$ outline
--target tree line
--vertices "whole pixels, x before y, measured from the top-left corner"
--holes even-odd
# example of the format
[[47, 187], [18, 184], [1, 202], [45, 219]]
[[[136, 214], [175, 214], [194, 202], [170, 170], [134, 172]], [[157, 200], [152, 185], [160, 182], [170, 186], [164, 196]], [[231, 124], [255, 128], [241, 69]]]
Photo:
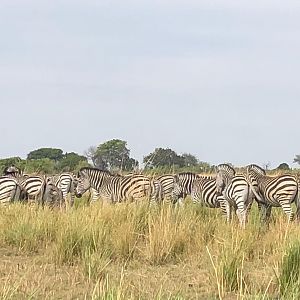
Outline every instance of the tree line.
[[[119, 139], [113, 139], [100, 144], [97, 146], [91, 146], [85, 151], [84, 155], [80, 155], [74, 152], [64, 153], [62, 149], [54, 148], [39, 148], [28, 153], [26, 160], [19, 157], [12, 157], [0, 159], [0, 169], [2, 172], [6, 166], [15, 165], [25, 172], [30, 173], [44, 173], [51, 174], [63, 172], [77, 172], [80, 168], [88, 166], [96, 167], [105, 170], [116, 172], [128, 172], [139, 171], [141, 167], [136, 159], [130, 156], [130, 150], [127, 146], [127, 142]], [[214, 166], [206, 162], [200, 161], [196, 156], [189, 153], [178, 154], [173, 150], [169, 148], [158, 148], [143, 157], [143, 169], [148, 172], [152, 172], [158, 174], [183, 171], [187, 171], [199, 173], [209, 173], [214, 170]], [[290, 168], [287, 163], [281, 163], [276, 169], [289, 170]], [[300, 155], [296, 155], [294, 162], [300, 164]]]

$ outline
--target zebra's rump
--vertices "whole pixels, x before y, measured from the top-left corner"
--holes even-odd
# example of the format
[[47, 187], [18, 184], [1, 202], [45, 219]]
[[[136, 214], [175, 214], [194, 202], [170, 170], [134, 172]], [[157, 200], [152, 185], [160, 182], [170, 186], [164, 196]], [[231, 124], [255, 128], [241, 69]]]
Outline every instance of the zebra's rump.
[[151, 193], [151, 190], [150, 179], [142, 175], [134, 175], [132, 176], [126, 176], [121, 179], [120, 184], [119, 197], [119, 201], [124, 199], [129, 200], [137, 200], [143, 198], [149, 198]]
[[2, 204], [8, 202], [15, 199], [14, 198], [14, 197], [18, 188], [19, 187], [17, 182], [15, 179], [7, 177], [1, 177], [0, 180], [0, 201]]
[[296, 180], [293, 176], [287, 175], [284, 175], [274, 178], [265, 185], [265, 196], [274, 206], [278, 206], [280, 201], [283, 200], [289, 200], [290, 203], [294, 202], [298, 192], [298, 184]]

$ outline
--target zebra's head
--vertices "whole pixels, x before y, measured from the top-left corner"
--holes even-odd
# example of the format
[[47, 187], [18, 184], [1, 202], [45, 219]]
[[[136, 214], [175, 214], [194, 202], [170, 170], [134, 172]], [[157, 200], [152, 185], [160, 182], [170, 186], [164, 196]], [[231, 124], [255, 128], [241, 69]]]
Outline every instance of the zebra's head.
[[173, 197], [174, 202], [178, 201], [179, 198], [185, 198], [186, 196], [191, 194], [193, 183], [198, 176], [197, 174], [188, 172], [183, 172], [185, 173], [180, 173], [175, 175], [174, 178]]
[[174, 183], [172, 196], [174, 201], [176, 201], [180, 198], [183, 197], [183, 191], [181, 181], [179, 175], [175, 175], [174, 178]]
[[80, 170], [77, 177], [75, 182], [74, 182], [76, 187], [75, 189], [75, 193], [78, 198], [81, 198], [84, 193], [91, 187], [90, 179], [87, 173], [87, 170]]
[[266, 175], [266, 171], [264, 169], [257, 165], [253, 164], [249, 165], [247, 167], [247, 172], [250, 173], [250, 172], [252, 173], [256, 173], [260, 175]]
[[217, 167], [216, 186], [216, 193], [217, 195], [221, 195], [227, 185], [235, 175], [235, 171], [232, 167], [227, 164], [221, 164]]
[[256, 190], [258, 187], [258, 182], [261, 177], [266, 175], [266, 173], [264, 169], [254, 164], [250, 164], [252, 165], [248, 165], [246, 169], [247, 169], [246, 176], [247, 180], [251, 186], [255, 188]]

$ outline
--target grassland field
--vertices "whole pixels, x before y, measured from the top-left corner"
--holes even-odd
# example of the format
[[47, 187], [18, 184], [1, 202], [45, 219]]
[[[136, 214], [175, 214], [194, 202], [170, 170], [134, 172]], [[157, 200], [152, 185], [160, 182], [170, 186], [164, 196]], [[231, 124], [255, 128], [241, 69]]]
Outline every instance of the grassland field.
[[76, 207], [65, 210], [42, 208], [34, 205], [16, 204], [0, 207], [0, 299], [175, 299], [300, 299], [300, 225], [295, 222], [289, 224], [280, 209], [273, 209], [273, 216], [269, 228], [261, 224], [256, 207], [251, 211], [249, 222], [245, 230], [239, 228], [237, 220], [228, 225], [218, 209], [210, 209], [194, 205], [188, 200], [183, 207], [174, 207], [167, 205], [149, 208], [146, 202], [110, 205], [99, 202], [88, 205], [84, 199], [76, 199]]

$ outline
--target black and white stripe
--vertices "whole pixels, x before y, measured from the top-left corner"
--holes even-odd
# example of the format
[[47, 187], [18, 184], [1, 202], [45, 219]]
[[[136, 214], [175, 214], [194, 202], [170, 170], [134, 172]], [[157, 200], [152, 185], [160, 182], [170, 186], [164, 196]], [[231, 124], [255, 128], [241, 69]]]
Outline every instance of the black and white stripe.
[[179, 202], [180, 206], [181, 205], [184, 199], [189, 195], [191, 195], [194, 185], [194, 181], [198, 179], [199, 179], [199, 177], [203, 178], [210, 179], [213, 177], [211, 176], [202, 175], [198, 174], [189, 172], [181, 172], [183, 173], [176, 174], [174, 177], [174, 181], [173, 198], [174, 202]]
[[210, 176], [204, 176], [198, 175], [196, 179], [193, 182], [191, 194], [191, 198], [194, 204], [200, 204], [207, 207], [212, 208], [221, 208], [224, 214], [226, 212], [225, 210], [224, 199], [222, 195], [218, 195], [216, 189], [217, 187], [216, 180], [217, 179]]
[[70, 173], [64, 172], [66, 173], [61, 173], [61, 174], [50, 177], [57, 188], [62, 192], [62, 196], [66, 204], [69, 201], [67, 200], [68, 194], [70, 194], [70, 201], [69, 203], [71, 207], [74, 205], [75, 195], [75, 188], [77, 183], [76, 180], [75, 175]]
[[32, 198], [35, 202], [44, 206], [46, 204], [52, 206], [61, 206], [63, 198], [61, 190], [56, 187], [54, 183], [52, 178], [45, 175], [30, 175], [32, 176], [21, 177], [17, 179], [17, 180], [21, 186], [26, 192], [28, 196], [28, 200]]
[[155, 197], [156, 192], [152, 190], [154, 190], [156, 185], [153, 185], [148, 177], [139, 174], [122, 176], [120, 175], [114, 175], [109, 172], [93, 168], [82, 168], [78, 174], [78, 183], [76, 189], [76, 193], [78, 197], [81, 197], [84, 192], [91, 188], [97, 190], [101, 198], [113, 203], [125, 201], [130, 200], [138, 200], [144, 198], [151, 199], [151, 197]]
[[174, 202], [179, 202], [179, 204], [182, 204], [187, 195], [191, 195], [193, 184], [196, 179], [197, 179], [198, 175], [195, 173], [188, 172], [184, 172], [182, 173], [176, 174], [174, 177], [174, 185], [173, 196]]
[[270, 217], [272, 207], [281, 207], [287, 216], [289, 221], [293, 220], [294, 216], [291, 205], [296, 200], [297, 210], [297, 218], [299, 214], [299, 195], [298, 188], [299, 188], [297, 179], [293, 176], [288, 174], [276, 176], [267, 176], [264, 169], [256, 165], [252, 164], [252, 165], [247, 166], [247, 177], [248, 181], [258, 203], [262, 216], [263, 220], [268, 221]]
[[245, 227], [246, 222], [248, 213], [251, 207], [253, 199], [253, 194], [250, 189], [246, 176], [243, 174], [236, 174], [234, 169], [230, 166], [226, 164], [222, 164], [217, 167], [217, 171], [218, 170], [216, 179], [217, 185], [217, 193], [223, 195], [226, 202], [227, 221], [231, 221], [232, 208], [235, 208], [241, 226]]
[[159, 201], [164, 201], [168, 203], [172, 202], [174, 201], [173, 197], [174, 185], [175, 181], [174, 180], [174, 175], [168, 174], [164, 174], [166, 175], [162, 175], [155, 178], [155, 180], [159, 182], [160, 186], [160, 190]]
[[23, 200], [25, 195], [22, 190], [22, 187], [21, 187], [16, 179], [6, 176], [1, 176], [0, 179], [0, 203], [3, 204], [16, 201]]

